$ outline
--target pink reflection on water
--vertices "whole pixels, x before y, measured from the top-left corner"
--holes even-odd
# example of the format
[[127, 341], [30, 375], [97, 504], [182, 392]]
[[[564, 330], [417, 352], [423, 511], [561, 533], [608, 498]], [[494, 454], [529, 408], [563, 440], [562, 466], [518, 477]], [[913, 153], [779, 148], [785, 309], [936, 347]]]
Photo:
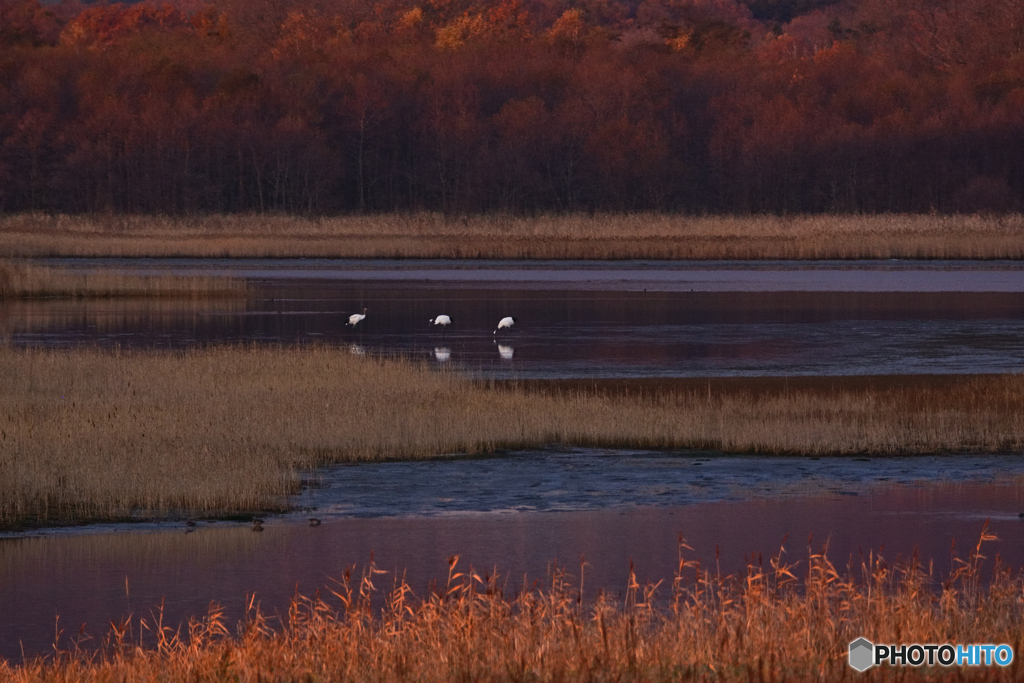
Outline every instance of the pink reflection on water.
[[[269, 523], [262, 534], [240, 525], [203, 524], [187, 535], [183, 527], [152, 532], [54, 536], [0, 540], [0, 656], [20, 660], [20, 652], [45, 653], [53, 643], [55, 616], [59, 613], [65, 646], [82, 628], [97, 639], [107, 632], [110, 621], [128, 616], [145, 617], [164, 599], [166, 621], [172, 624], [205, 612], [211, 600], [224, 605], [233, 620], [243, 615], [247, 595], [255, 593], [264, 610], [284, 612], [295, 591], [311, 594], [328, 586], [351, 565], [365, 566], [372, 552], [379, 567], [404, 576], [420, 595], [447, 575], [447, 557], [456, 554], [481, 571], [497, 567], [510, 593], [545, 576], [554, 560], [578, 578], [580, 557], [586, 557], [586, 594], [592, 598], [598, 589], [622, 594], [631, 560], [641, 582], [672, 578], [678, 562], [677, 537], [684, 537], [704, 566], [727, 573], [740, 572], [748, 559], [777, 554], [784, 539], [788, 562], [805, 559], [810, 535], [816, 550], [828, 540], [832, 561], [841, 569], [850, 561], [859, 568], [862, 553], [880, 552], [890, 561], [918, 550], [922, 558], [934, 560], [936, 581], [949, 572], [952, 539], [963, 557], [976, 542], [986, 517], [1001, 540], [988, 549], [1016, 570], [1024, 564], [1024, 523], [1017, 514], [1024, 509], [1024, 486], [1018, 485], [948, 485], [896, 488], [868, 495], [700, 504], [677, 508], [651, 507], [577, 512], [456, 515], [447, 517], [354, 519], [326, 522], [318, 527]], [[377, 584], [388, 588], [390, 576]]]

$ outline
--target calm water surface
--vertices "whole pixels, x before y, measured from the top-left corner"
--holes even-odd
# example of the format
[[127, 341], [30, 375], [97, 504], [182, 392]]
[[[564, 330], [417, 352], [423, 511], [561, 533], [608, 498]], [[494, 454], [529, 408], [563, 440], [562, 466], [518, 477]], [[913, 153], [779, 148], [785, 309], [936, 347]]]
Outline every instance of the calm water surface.
[[[70, 301], [0, 303], [0, 332], [17, 344], [52, 346], [86, 344], [175, 347], [222, 342], [322, 342], [343, 345], [355, 353], [377, 352], [410, 355], [490, 377], [549, 378], [751, 376], [1018, 372], [1024, 358], [1024, 268], [1017, 262], [815, 262], [609, 263], [266, 260], [120, 260], [58, 261], [77, 268], [115, 267], [126, 271], [225, 274], [247, 277], [252, 295], [246, 300], [219, 302]], [[493, 335], [496, 322], [507, 314], [518, 318], [515, 328]], [[369, 307], [369, 317], [354, 329], [345, 325], [348, 315]], [[454, 322], [442, 331], [427, 322], [443, 312]]]

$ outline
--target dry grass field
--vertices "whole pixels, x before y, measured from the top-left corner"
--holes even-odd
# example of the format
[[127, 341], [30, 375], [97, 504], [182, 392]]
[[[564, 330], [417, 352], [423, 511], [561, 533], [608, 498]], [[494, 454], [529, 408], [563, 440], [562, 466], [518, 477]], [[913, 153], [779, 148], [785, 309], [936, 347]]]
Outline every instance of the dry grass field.
[[76, 256], [307, 257], [386, 258], [621, 259], [954, 259], [1024, 259], [1024, 216], [920, 215], [698, 217], [658, 214], [541, 216], [533, 218], [498, 215], [448, 217], [436, 214], [394, 214], [320, 219], [269, 215], [217, 215], [188, 218], [111, 215], [79, 216], [22, 214], [0, 217], [0, 257]]
[[246, 296], [245, 281], [237, 278], [164, 275], [160, 276], [141, 276], [119, 273], [80, 273], [70, 269], [39, 266], [28, 261], [0, 259], [0, 300], [50, 298], [214, 298]]
[[328, 462], [424, 458], [558, 444], [655, 448], [692, 448], [751, 453], [813, 454], [975, 452], [1020, 451], [1024, 446], [1024, 376], [1010, 375], [888, 385], [787, 384], [748, 390], [736, 383], [694, 384], [620, 393], [601, 388], [487, 384], [406, 360], [351, 356], [346, 349], [322, 346], [302, 348], [220, 347], [184, 351], [26, 350], [0, 346], [0, 527], [151, 516], [221, 515], [283, 508], [299, 483], [300, 469]]
[[[983, 532], [977, 545], [936, 591], [938, 578], [913, 561], [891, 566], [879, 555], [864, 556], [858, 565], [836, 568], [823, 551], [808, 550], [807, 559], [789, 563], [782, 554], [751, 563], [740, 576], [724, 576], [686, 557], [687, 547], [681, 542], [678, 569], [672, 584], [640, 586], [630, 571], [623, 601], [586, 591], [585, 565], [574, 575], [556, 567], [543, 587], [508, 591], [503, 577], [478, 573], [449, 558], [449, 579], [429, 595], [418, 597], [404, 581], [370, 566], [361, 573], [346, 572], [328, 594], [295, 598], [287, 614], [273, 619], [251, 604], [246, 620], [235, 628], [217, 606], [182, 629], [167, 628], [158, 614], [113, 623], [100, 651], [58, 650], [54, 656], [15, 664], [0, 662], [0, 677], [12, 683], [76, 682], [89, 683], [137, 682], [196, 683], [219, 681], [486, 681], [696, 681], [743, 682], [788, 681], [1021, 680], [1019, 654], [1024, 643], [1024, 579], [1003, 566], [985, 561], [983, 543], [995, 538]], [[847, 666], [847, 644], [861, 635], [876, 643], [1007, 643], [1018, 653], [1010, 667], [877, 667], [862, 675]]]

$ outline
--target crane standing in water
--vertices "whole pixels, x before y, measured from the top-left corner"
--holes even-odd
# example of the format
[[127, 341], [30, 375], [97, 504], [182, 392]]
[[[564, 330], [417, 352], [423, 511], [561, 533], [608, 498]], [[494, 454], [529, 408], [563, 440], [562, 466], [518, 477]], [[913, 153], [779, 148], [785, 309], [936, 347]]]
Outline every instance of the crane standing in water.
[[353, 314], [349, 316], [347, 325], [351, 326], [355, 326], [360, 322], [366, 318], [366, 313], [368, 309], [364, 307], [362, 314]]
[[498, 324], [496, 329], [493, 334], [496, 334], [498, 330], [505, 328], [511, 328], [515, 324], [516, 320], [513, 316], [508, 316], [501, 319]]

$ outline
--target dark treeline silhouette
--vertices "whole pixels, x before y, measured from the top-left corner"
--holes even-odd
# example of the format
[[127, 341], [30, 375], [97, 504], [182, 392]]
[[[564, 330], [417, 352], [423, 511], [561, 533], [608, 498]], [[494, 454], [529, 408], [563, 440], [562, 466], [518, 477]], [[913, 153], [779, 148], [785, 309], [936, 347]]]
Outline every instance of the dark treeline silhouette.
[[845, 212], [1014, 210], [1024, 207], [1024, 3], [1014, 0], [413, 0], [225, 0], [109, 5], [0, 0], [0, 211], [125, 212], [165, 213], [275, 211], [317, 214], [424, 209], [452, 212], [511, 211]]

